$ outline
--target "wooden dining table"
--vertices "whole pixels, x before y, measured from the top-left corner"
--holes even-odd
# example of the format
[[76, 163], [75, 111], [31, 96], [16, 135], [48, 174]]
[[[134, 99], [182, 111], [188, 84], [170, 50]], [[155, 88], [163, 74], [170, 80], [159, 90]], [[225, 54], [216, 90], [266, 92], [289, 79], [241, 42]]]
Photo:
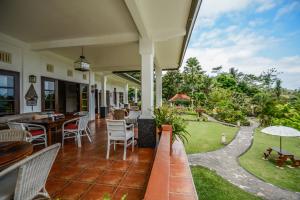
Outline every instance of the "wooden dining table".
[[50, 118], [38, 119], [31, 119], [21, 120], [17, 122], [24, 123], [35, 124], [44, 126], [46, 128], [47, 134], [47, 140], [48, 146], [52, 145], [53, 143], [53, 137], [52, 139], [53, 134], [52, 129], [54, 129], [61, 128], [64, 122], [65, 122], [72, 119], [78, 118], [78, 116], [70, 115], [65, 115], [63, 118], [55, 119], [54, 120]]
[[28, 156], [32, 154], [33, 150], [33, 146], [30, 142], [20, 141], [11, 141], [7, 142], [0, 142], [0, 171], [6, 168], [16, 162], [23, 159]]

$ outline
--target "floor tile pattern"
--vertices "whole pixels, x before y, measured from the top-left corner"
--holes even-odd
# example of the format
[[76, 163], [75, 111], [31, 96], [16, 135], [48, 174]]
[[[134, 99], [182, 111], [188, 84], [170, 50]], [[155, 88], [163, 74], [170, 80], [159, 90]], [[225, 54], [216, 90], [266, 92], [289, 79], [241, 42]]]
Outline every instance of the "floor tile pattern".
[[93, 143], [89, 143], [88, 138], [83, 138], [82, 147], [78, 149], [73, 139], [65, 142], [65, 146], [60, 151], [47, 180], [46, 188], [52, 198], [62, 200], [89, 199], [93, 200], [102, 199], [104, 195], [110, 195], [115, 200], [119, 200], [125, 193], [128, 200], [139, 200], [143, 199], [154, 157], [154, 150], [152, 149], [135, 147], [134, 152], [131, 152], [131, 148], [128, 148], [126, 161], [122, 161], [123, 151], [123, 147], [118, 145], [115, 152], [111, 148], [111, 155], [109, 160], [105, 160], [106, 146], [106, 129], [105, 120], [96, 120], [96, 122], [90, 124], [93, 134]]

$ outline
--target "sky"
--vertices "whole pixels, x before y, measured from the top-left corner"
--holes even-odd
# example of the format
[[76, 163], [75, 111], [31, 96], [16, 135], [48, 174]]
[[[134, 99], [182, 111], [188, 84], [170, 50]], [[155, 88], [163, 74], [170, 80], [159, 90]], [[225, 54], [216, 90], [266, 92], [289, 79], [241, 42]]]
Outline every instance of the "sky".
[[272, 68], [276, 68], [282, 81], [282, 86], [291, 89], [300, 89], [300, 0], [203, 0], [185, 56], [185, 60], [190, 57], [197, 57], [203, 69], [210, 74], [212, 68], [222, 65], [224, 71], [228, 71], [229, 68], [233, 67], [244, 73], [250, 73], [258, 75], [263, 71]]

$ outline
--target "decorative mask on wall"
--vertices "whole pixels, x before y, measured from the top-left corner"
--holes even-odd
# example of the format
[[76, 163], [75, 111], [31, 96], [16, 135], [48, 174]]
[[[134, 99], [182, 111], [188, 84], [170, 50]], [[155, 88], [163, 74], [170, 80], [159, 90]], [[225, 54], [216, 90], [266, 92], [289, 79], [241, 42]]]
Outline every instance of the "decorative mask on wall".
[[34, 88], [33, 84], [31, 84], [25, 96], [26, 104], [28, 106], [32, 106], [32, 110], [33, 110], [33, 106], [36, 106], [37, 104], [38, 95], [37, 94]]

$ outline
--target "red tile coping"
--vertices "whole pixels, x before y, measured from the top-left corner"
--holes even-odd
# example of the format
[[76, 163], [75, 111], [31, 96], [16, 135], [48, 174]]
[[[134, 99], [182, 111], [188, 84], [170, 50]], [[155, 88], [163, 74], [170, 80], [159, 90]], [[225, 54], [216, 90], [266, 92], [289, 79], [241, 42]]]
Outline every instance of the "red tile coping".
[[144, 198], [146, 200], [155, 200], [159, 199], [168, 200], [168, 199], [172, 200], [187, 200], [185, 199], [193, 200], [197, 200], [198, 198], [193, 181], [192, 175], [190, 170], [186, 153], [183, 145], [181, 141], [175, 141], [172, 146], [172, 150], [170, 151], [171, 144], [172, 128], [170, 125], [164, 125], [162, 128], [162, 132], [160, 140], [155, 157], [151, 173], [149, 180]]

